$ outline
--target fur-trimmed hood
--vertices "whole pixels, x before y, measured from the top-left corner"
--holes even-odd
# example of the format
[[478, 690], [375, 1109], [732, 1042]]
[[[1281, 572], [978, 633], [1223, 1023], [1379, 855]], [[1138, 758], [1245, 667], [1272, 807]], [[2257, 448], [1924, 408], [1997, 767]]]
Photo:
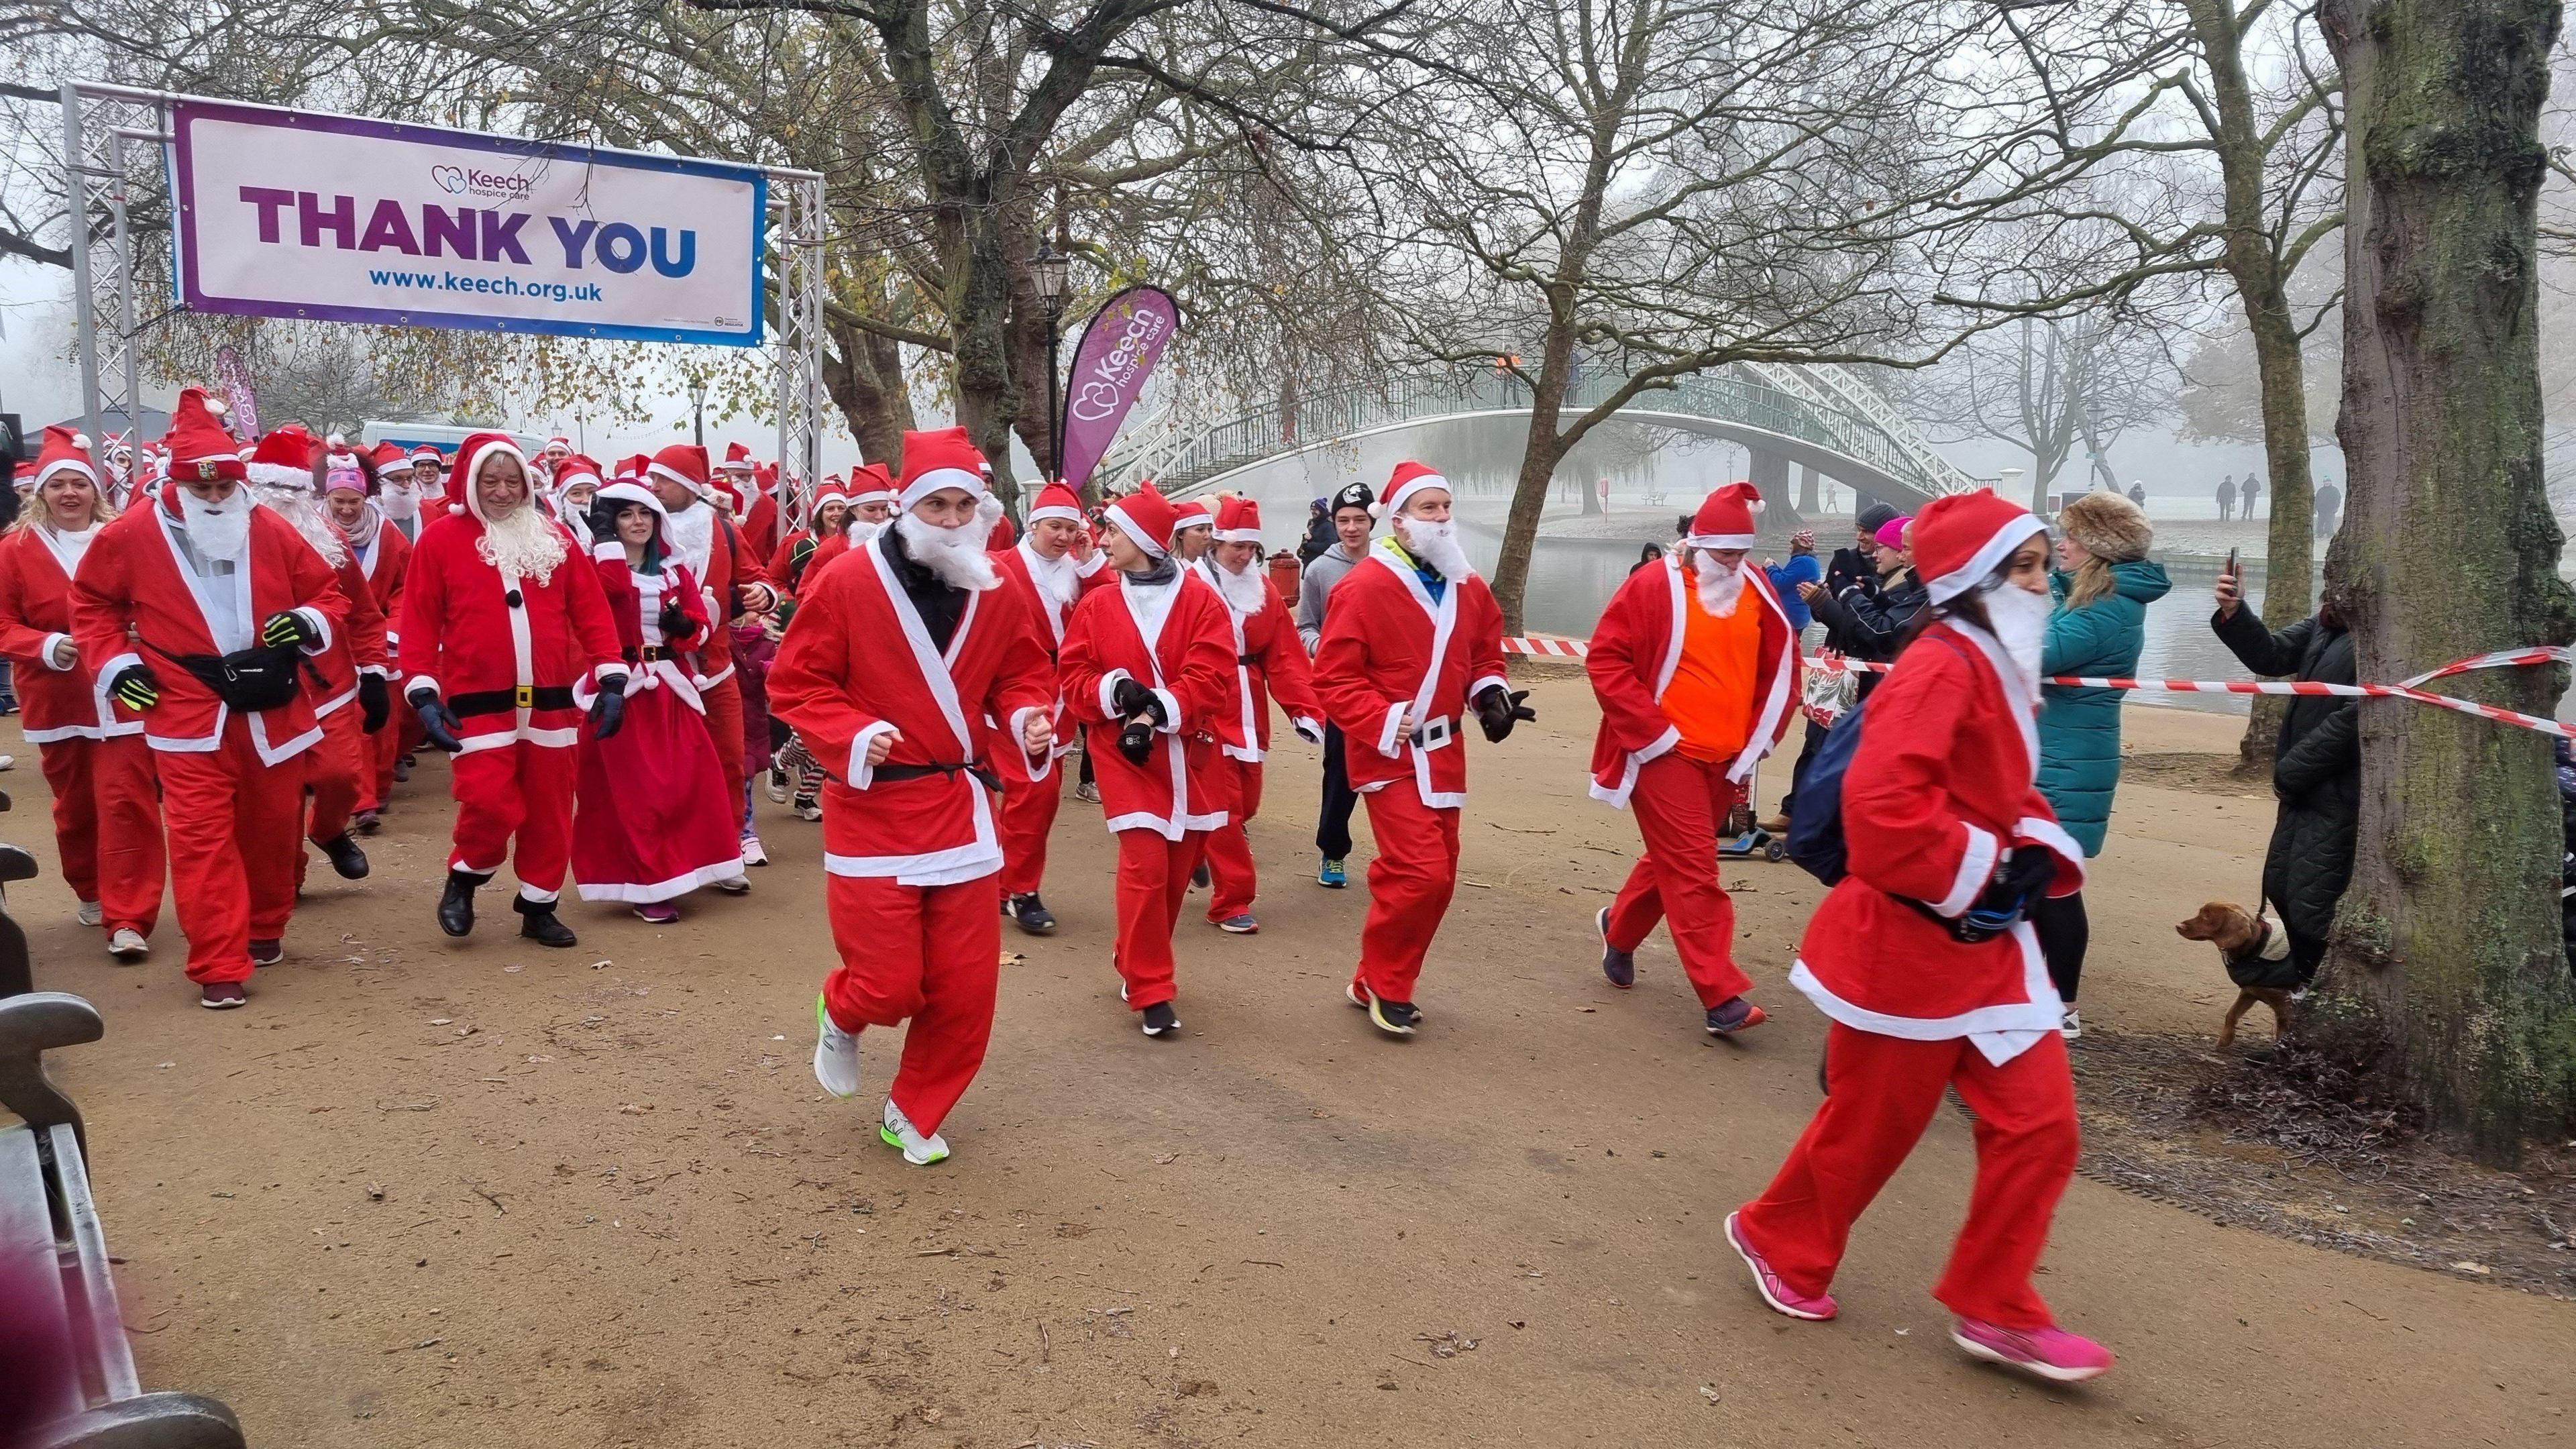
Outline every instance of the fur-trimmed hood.
[[2154, 531], [2143, 509], [2123, 495], [2108, 491], [2095, 491], [2081, 496], [2061, 509], [2058, 522], [2066, 534], [2090, 552], [2108, 562], [2122, 562], [2144, 558], [2152, 545]]

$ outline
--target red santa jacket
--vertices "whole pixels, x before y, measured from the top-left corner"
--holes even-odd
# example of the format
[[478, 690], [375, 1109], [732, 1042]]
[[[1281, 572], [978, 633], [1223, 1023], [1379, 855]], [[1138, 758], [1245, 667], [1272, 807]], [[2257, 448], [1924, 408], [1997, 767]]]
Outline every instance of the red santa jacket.
[[[1485, 581], [1472, 574], [1449, 581], [1435, 603], [1409, 559], [1383, 538], [1333, 587], [1313, 663], [1313, 686], [1329, 720], [1350, 738], [1344, 761], [1352, 787], [1365, 793], [1409, 777], [1426, 806], [1458, 809], [1465, 803], [1466, 773], [1462, 743], [1470, 701], [1487, 687], [1507, 683], [1500, 650], [1502, 615]], [[1401, 736], [1396, 726], [1408, 709], [1416, 719], [1412, 737]]]
[[[1022, 613], [1053, 669], [1059, 662], [1065, 629], [1074, 608], [1086, 594], [1108, 581], [1108, 575], [1096, 573], [1090, 578], [1076, 577], [1074, 601], [1063, 605], [1039, 587], [1033, 569], [1036, 563], [1023, 544], [989, 555], [1003, 580], [1002, 587], [1019, 598]], [[1055, 742], [1051, 758], [1059, 758], [1073, 746], [1074, 728], [1071, 714], [1059, 690], [1053, 720]], [[1026, 772], [1015, 773], [1007, 757], [1002, 771], [1006, 779], [1027, 781]]]
[[1830, 1018], [1860, 1030], [1921, 1041], [1969, 1037], [1990, 1060], [2002, 1063], [2060, 1025], [2061, 1005], [2029, 923], [1981, 943], [1963, 943], [1900, 896], [1953, 919], [1968, 910], [2010, 849], [2046, 849], [2059, 857], [2051, 895], [2072, 894], [2084, 883], [2084, 857], [2034, 784], [2037, 759], [2036, 702], [2003, 649], [1979, 629], [1941, 621], [1909, 647], [1869, 701], [1861, 742], [1841, 787], [1849, 872], [1820, 904], [1805, 933], [1791, 978]]
[[413, 548], [412, 541], [379, 512], [373, 540], [362, 548], [352, 542], [351, 551], [356, 557], [361, 572], [366, 578], [386, 625], [385, 643], [389, 673], [397, 669], [400, 647], [398, 629], [404, 584]]
[[[1066, 628], [1059, 672], [1067, 703], [1079, 721], [1103, 728], [1093, 734], [1093, 770], [1110, 830], [1151, 829], [1170, 839], [1223, 826], [1234, 795], [1230, 773], [1222, 771], [1213, 732], [1230, 703], [1233, 651], [1225, 603], [1196, 571], [1182, 567], [1174, 584], [1141, 588], [1124, 574], [1080, 599]], [[1139, 766], [1116, 748], [1115, 737], [1125, 721], [1112, 704], [1117, 683], [1130, 678], [1159, 698], [1165, 717], [1147, 761]]]
[[545, 578], [506, 578], [477, 552], [484, 524], [470, 513], [450, 513], [425, 526], [415, 543], [403, 592], [399, 659], [407, 696], [434, 689], [458, 717], [465, 751], [503, 747], [518, 741], [569, 748], [577, 744], [580, 716], [573, 685], [625, 669], [596, 572], [586, 561], [584, 548], [564, 533], [565, 559]]
[[738, 530], [747, 560], [746, 573], [757, 574], [763, 572], [774, 553], [779, 537], [780, 515], [775, 499], [766, 490], [755, 493]]
[[[944, 652], [939, 651], [881, 547], [853, 549], [846, 565], [811, 574], [768, 674], [768, 704], [828, 770], [824, 821], [827, 871], [927, 887], [976, 880], [1000, 870], [1003, 861], [989, 790], [963, 766], [989, 767], [1002, 752], [1023, 754], [1018, 737], [1028, 717], [1051, 710], [1055, 683], [1015, 596], [998, 587], [971, 595]], [[883, 765], [866, 764], [870, 744], [882, 734], [894, 737]]]
[[35, 745], [76, 738], [94, 739], [142, 732], [141, 719], [103, 704], [85, 653], [66, 668], [54, 662], [54, 646], [72, 636], [72, 578], [63, 563], [56, 534], [32, 523], [0, 536], [0, 653], [15, 665], [12, 678], [21, 703], [24, 739]]
[[[1586, 668], [1602, 712], [1592, 759], [1591, 796], [1624, 810], [1641, 767], [1676, 747], [1681, 735], [1659, 706], [1680, 662], [1688, 610], [1699, 608], [1691, 580], [1676, 557], [1669, 556], [1657, 566], [1634, 571], [1606, 606], [1590, 640]], [[1740, 605], [1761, 609], [1752, 718], [1745, 747], [1728, 765], [1727, 778], [1741, 783], [1778, 744], [1793, 719], [1800, 690], [1796, 632], [1762, 570], [1747, 565]]]
[[[159, 681], [160, 700], [143, 716], [145, 740], [155, 749], [185, 754], [219, 751], [230, 710], [211, 688], [170, 656], [223, 654], [191, 582], [193, 574], [180, 552], [176, 518], [166, 492], [103, 526], [74, 576], [73, 635], [84, 661], [95, 660], [94, 689], [101, 698], [128, 664], [145, 663]], [[281, 612], [299, 612], [321, 637], [304, 651], [308, 657], [328, 652], [345, 626], [348, 604], [333, 570], [291, 524], [265, 508], [251, 505], [246, 489], [236, 494], [249, 508], [249, 542], [244, 568], [224, 579], [196, 581], [199, 586], [234, 588], [253, 643], [266, 620]], [[309, 686], [284, 705], [254, 714], [246, 723], [261, 762], [274, 766], [312, 746], [322, 735]]]
[[[1240, 761], [1257, 764], [1265, 757], [1271, 736], [1271, 701], [1275, 698], [1300, 733], [1320, 743], [1323, 712], [1312, 687], [1311, 670], [1293, 620], [1264, 575], [1256, 571], [1262, 585], [1262, 606], [1253, 614], [1240, 613], [1226, 600], [1236, 659], [1231, 707], [1221, 712], [1217, 733], [1222, 754]], [[1214, 560], [1204, 555], [1199, 565], [1223, 598], [1223, 583]]]
[[[387, 644], [388, 628], [371, 584], [336, 525], [316, 515], [315, 521], [336, 545], [339, 562], [332, 566], [342, 591], [349, 602], [345, 625], [331, 647], [313, 661], [321, 681], [315, 692], [316, 717], [326, 716], [355, 700], [361, 673], [385, 676], [391, 673]], [[327, 560], [332, 554], [317, 547]]]
[[[595, 544], [592, 554], [607, 609], [613, 621], [623, 658], [631, 668], [624, 691], [630, 695], [649, 689], [668, 688], [688, 707], [702, 714], [705, 708], [692, 672], [682, 666], [710, 628], [705, 593], [693, 574], [674, 558], [665, 558], [660, 574], [638, 574], [630, 567], [622, 542]], [[664, 599], [674, 597], [689, 626], [674, 639], [663, 634], [660, 620]], [[576, 699], [585, 708], [596, 691], [577, 683]]]

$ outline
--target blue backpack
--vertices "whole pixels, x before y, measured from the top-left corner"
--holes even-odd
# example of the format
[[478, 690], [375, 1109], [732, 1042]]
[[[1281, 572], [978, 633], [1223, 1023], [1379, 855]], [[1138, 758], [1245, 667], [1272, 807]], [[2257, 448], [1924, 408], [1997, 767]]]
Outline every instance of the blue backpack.
[[1844, 777], [1858, 749], [1867, 700], [1863, 698], [1844, 711], [1794, 778], [1794, 802], [1785, 846], [1790, 859], [1828, 885], [1838, 883], [1847, 873], [1847, 854], [1841, 807], [1841, 790]]

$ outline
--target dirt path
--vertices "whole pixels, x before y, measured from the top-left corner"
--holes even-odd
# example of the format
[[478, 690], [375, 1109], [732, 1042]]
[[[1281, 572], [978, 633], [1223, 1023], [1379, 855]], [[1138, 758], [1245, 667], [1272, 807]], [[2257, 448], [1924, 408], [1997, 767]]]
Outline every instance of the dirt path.
[[[873, 1140], [873, 1106], [826, 1101], [810, 1079], [811, 999], [828, 951], [814, 829], [765, 820], [774, 857], [747, 900], [704, 902], [674, 930], [576, 906], [577, 952], [526, 951], [502, 928], [451, 946], [429, 922], [443, 845], [442, 769], [425, 767], [375, 843], [376, 876], [356, 888], [322, 877], [248, 1011], [197, 1010], [167, 925], [148, 968], [111, 967], [51, 878], [17, 893], [46, 984], [101, 1003], [108, 1039], [60, 1057], [57, 1072], [90, 1114], [103, 1207], [147, 1384], [224, 1396], [263, 1446], [1502, 1444], [2517, 1446], [2568, 1442], [2576, 1313], [2567, 1303], [2231, 1229], [2079, 1179], [2062, 1207], [2046, 1282], [2059, 1312], [2123, 1356], [2091, 1392], [2049, 1392], [1963, 1363], [1926, 1291], [1967, 1190], [1968, 1128], [1946, 1113], [1857, 1234], [1834, 1325], [1797, 1325], [1761, 1310], [1716, 1234], [1722, 1214], [1761, 1185], [1813, 1107], [1821, 1021], [1781, 980], [1816, 889], [1790, 865], [1737, 868], [1744, 952], [1776, 1020], [1741, 1047], [1711, 1045], [1667, 945], [1651, 943], [1632, 994], [1602, 986], [1589, 923], [1636, 847], [1629, 822], [1580, 796], [1593, 715], [1579, 682], [1541, 680], [1542, 725], [1477, 758], [1460, 893], [1425, 980], [1426, 1034], [1407, 1045], [1378, 1040], [1341, 999], [1365, 892], [1324, 893], [1302, 876], [1314, 754], [1290, 740], [1255, 837], [1269, 877], [1260, 936], [1234, 940], [1184, 918], [1180, 1042], [1146, 1040], [1117, 1004], [1107, 959], [1109, 855], [1093, 812], [1067, 801], [1048, 895], [1065, 928], [1008, 969], [990, 1065], [947, 1128], [955, 1159], [912, 1171]], [[2225, 1000], [2216, 963], [2169, 931], [2202, 898], [2247, 893], [2269, 802], [2162, 785], [2128, 788], [2095, 892], [2089, 1023], [2209, 1032]], [[2136, 709], [2142, 749], [2226, 750], [2230, 721]], [[31, 751], [20, 751], [14, 837], [49, 856]], [[882, 1088], [892, 1044], [870, 1037], [867, 1085]]]

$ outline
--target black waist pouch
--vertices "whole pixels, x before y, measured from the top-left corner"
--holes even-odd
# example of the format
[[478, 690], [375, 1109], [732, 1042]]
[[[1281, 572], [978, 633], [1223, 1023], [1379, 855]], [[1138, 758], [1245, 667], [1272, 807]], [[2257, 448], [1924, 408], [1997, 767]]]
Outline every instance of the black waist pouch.
[[204, 684], [233, 710], [256, 713], [282, 707], [297, 698], [301, 685], [299, 675], [300, 651], [293, 645], [257, 646], [223, 655], [198, 654], [178, 655], [155, 649]]

